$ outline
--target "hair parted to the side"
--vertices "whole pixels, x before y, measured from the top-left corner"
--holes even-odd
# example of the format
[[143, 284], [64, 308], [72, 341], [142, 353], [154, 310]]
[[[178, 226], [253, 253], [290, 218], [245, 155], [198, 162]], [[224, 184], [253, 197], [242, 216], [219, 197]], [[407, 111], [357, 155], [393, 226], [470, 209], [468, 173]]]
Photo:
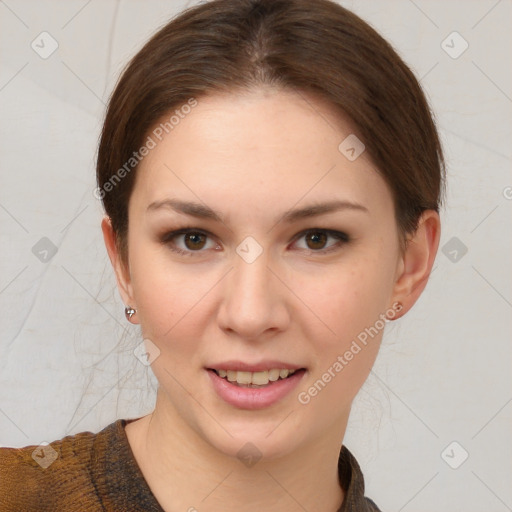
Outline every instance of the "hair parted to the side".
[[[421, 213], [429, 208], [438, 211], [443, 196], [445, 167], [443, 153], [433, 116], [418, 80], [388, 42], [358, 16], [331, 0], [213, 0], [182, 12], [157, 32], [134, 57], [125, 69], [110, 99], [99, 145], [97, 163], [97, 184], [101, 191], [141, 146], [150, 129], [166, 114], [194, 99], [218, 92], [226, 93], [266, 86], [278, 89], [312, 93], [332, 105], [334, 111], [349, 118], [366, 147], [366, 151], [393, 193], [398, 227], [402, 237], [415, 230]], [[106, 213], [111, 219], [122, 260], [127, 263], [128, 204], [135, 181], [137, 166], [101, 196]]]

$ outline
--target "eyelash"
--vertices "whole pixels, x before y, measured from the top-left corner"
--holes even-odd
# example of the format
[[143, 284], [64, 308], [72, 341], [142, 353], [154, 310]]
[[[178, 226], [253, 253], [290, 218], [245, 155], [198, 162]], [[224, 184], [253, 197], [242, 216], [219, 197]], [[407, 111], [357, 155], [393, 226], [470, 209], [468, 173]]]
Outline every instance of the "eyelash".
[[[334, 230], [317, 228], [312, 228], [301, 232], [294, 238], [293, 243], [310, 233], [323, 233], [338, 240], [338, 242], [325, 249], [314, 250], [309, 248], [310, 253], [316, 254], [326, 254], [340, 249], [342, 245], [349, 242], [350, 238], [346, 233]], [[194, 256], [198, 253], [205, 252], [201, 249], [196, 251], [190, 250], [185, 250], [172, 246], [171, 241], [180, 235], [193, 234], [203, 235], [207, 237], [214, 238], [209, 232], [193, 228], [184, 228], [170, 232], [162, 236], [161, 243], [169, 246], [169, 249], [174, 252], [184, 256]]]

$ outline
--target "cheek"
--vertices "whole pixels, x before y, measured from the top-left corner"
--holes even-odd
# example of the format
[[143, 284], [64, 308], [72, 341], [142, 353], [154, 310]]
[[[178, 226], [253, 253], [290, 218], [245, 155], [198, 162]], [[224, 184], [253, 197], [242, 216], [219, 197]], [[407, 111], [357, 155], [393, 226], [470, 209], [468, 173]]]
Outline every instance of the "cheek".
[[315, 326], [317, 337], [320, 332], [318, 325], [324, 325], [322, 345], [341, 348], [366, 328], [372, 326], [388, 308], [388, 302], [392, 292], [394, 270], [391, 257], [386, 261], [374, 253], [367, 256], [360, 254], [333, 268], [328, 277], [316, 275], [312, 273], [299, 281], [298, 287], [305, 301], [317, 315], [319, 322]]
[[134, 297], [137, 305], [137, 315], [141, 325], [143, 337], [152, 341], [160, 351], [159, 357], [154, 361], [153, 368], [158, 377], [169, 377], [161, 372], [166, 368], [176, 374], [181, 374], [200, 366], [204, 357], [204, 350], [201, 344], [216, 312], [216, 299], [223, 284], [222, 278], [227, 269], [219, 267], [214, 270], [211, 265], [174, 263], [164, 248], [141, 244], [133, 248], [130, 258], [130, 263]]
[[310, 391], [318, 393], [323, 385], [327, 388], [317, 405], [324, 404], [327, 408], [330, 403], [349, 404], [368, 376], [377, 355], [386, 323], [384, 320], [393, 288], [395, 253], [392, 246], [385, 246], [380, 239], [371, 250], [354, 253], [334, 269], [328, 279], [321, 279], [322, 286], [312, 285], [319, 282], [318, 276], [310, 275], [301, 281], [301, 291], [312, 300], [308, 304], [318, 317], [319, 321], [310, 322], [308, 339], [316, 341], [311, 344], [314, 351], [314, 363], [313, 374], [308, 384], [319, 383]]
[[144, 336], [151, 339], [160, 340], [172, 339], [179, 330], [181, 324], [187, 323], [187, 316], [194, 314], [194, 305], [200, 302], [211, 287], [210, 279], [202, 278], [196, 274], [191, 275], [190, 267], [180, 269], [172, 266], [165, 254], [165, 249], [147, 244], [141, 244], [133, 247], [130, 256], [130, 266], [134, 297], [136, 302], [138, 315], [143, 331]]
[[[368, 376], [376, 358], [386, 323], [383, 319], [389, 295], [390, 279], [377, 264], [363, 261], [360, 267], [355, 265], [348, 271], [338, 270], [322, 290], [310, 288], [313, 307], [321, 321], [310, 322], [311, 329], [308, 335], [314, 354], [314, 360], [311, 375], [299, 392], [298, 402], [305, 405], [310, 403], [318, 409], [317, 413], [327, 418], [348, 410], [354, 398]], [[303, 286], [304, 293], [308, 292], [308, 284], [304, 281]]]

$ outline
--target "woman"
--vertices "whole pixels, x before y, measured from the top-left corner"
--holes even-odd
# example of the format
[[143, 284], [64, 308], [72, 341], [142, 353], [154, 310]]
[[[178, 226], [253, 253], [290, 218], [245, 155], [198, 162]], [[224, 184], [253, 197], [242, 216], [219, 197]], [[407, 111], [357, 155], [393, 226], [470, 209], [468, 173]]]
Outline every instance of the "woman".
[[44, 446], [0, 450], [0, 510], [24, 510], [377, 511], [374, 501], [364, 497], [364, 480], [359, 466], [343, 441], [352, 402], [375, 361], [386, 323], [402, 316], [413, 306], [427, 283], [440, 237], [439, 208], [445, 169], [441, 147], [428, 104], [417, 80], [387, 42], [357, 16], [329, 0], [215, 0], [186, 11], [162, 28], [129, 63], [111, 97], [99, 146], [96, 194], [106, 208], [101, 230], [124, 303], [127, 321], [140, 325], [144, 339], [142, 359], [151, 365], [159, 383], [155, 410], [145, 417], [113, 422], [98, 434], [84, 432]]

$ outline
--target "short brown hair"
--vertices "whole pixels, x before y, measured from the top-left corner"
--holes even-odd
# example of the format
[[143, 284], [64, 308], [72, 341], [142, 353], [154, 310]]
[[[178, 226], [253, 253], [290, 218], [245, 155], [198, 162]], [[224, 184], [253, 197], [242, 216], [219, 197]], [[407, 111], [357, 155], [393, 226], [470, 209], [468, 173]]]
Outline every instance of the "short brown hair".
[[312, 93], [328, 102], [333, 108], [351, 120], [369, 155], [393, 193], [399, 232], [403, 235], [415, 231], [420, 214], [427, 209], [439, 210], [444, 186], [444, 159], [432, 112], [417, 79], [389, 43], [357, 15], [330, 0], [213, 0], [182, 12], [157, 32], [134, 57], [125, 69], [110, 99], [100, 140], [97, 162], [97, 182], [106, 213], [111, 219], [123, 260], [127, 261], [128, 204], [135, 180], [136, 165], [113, 184], [113, 177], [141, 146], [149, 130], [163, 116], [191, 99], [218, 92], [227, 92], [267, 85], [285, 90], [290, 89]]

